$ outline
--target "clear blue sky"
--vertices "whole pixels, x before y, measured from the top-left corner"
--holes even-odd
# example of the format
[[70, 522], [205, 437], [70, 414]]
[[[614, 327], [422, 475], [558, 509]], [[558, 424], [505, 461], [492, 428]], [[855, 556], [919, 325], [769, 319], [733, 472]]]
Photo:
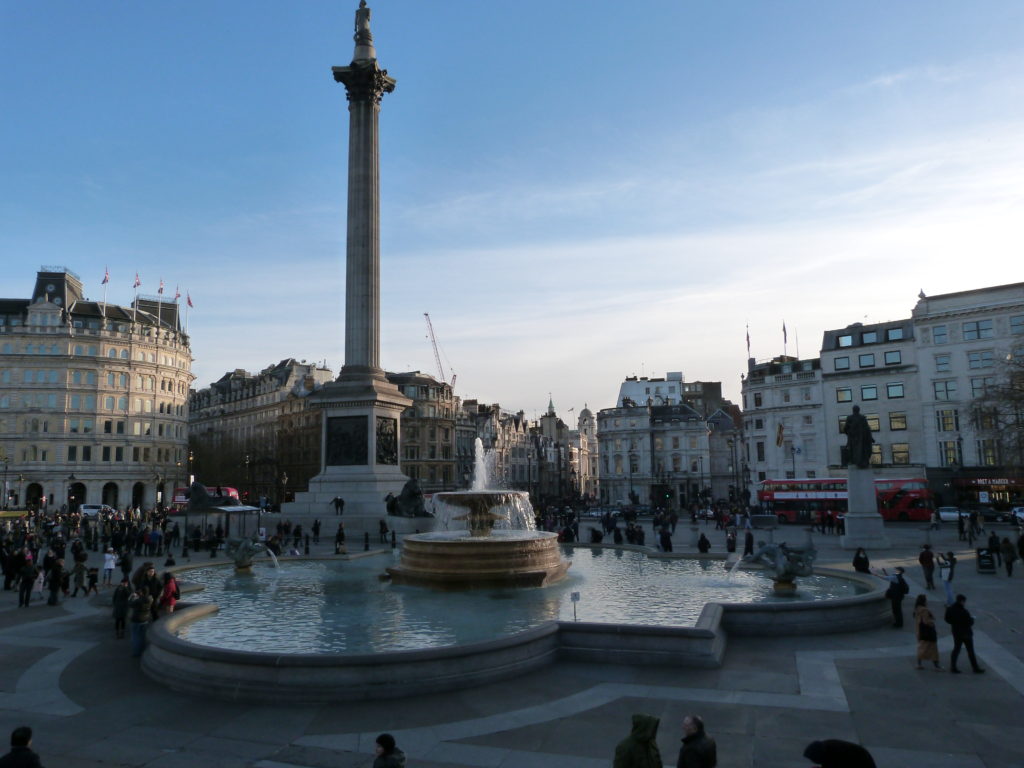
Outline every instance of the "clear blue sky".
[[[383, 364], [389, 369], [436, 372], [421, 313], [429, 311], [460, 394], [532, 412], [545, 409], [550, 391], [559, 410], [610, 407], [624, 375], [683, 370], [687, 379], [720, 380], [735, 400], [744, 368], [746, 323], [757, 359], [782, 353], [782, 321], [803, 357], [816, 353], [824, 329], [908, 316], [920, 289], [932, 294], [1024, 279], [1024, 2], [720, 2], [565, 0], [507, 2], [376, 0], [372, 25], [380, 61], [399, 82], [382, 109]], [[27, 296], [39, 264], [64, 264], [82, 275], [94, 299], [106, 265], [112, 274], [109, 301], [128, 304], [136, 270], [151, 294], [161, 278], [193, 296], [190, 324], [198, 388], [236, 367], [257, 370], [287, 356], [341, 365], [347, 104], [329, 69], [351, 60], [355, 2], [0, 2], [0, 261], [4, 296]]]

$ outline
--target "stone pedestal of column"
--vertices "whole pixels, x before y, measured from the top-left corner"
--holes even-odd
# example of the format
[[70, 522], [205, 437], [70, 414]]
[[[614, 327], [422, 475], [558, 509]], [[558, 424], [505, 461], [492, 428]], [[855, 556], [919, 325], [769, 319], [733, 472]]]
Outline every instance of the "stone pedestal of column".
[[850, 550], [862, 547], [868, 550], [888, 549], [891, 545], [884, 531], [884, 522], [877, 510], [877, 501], [872, 470], [850, 466], [848, 472], [848, 508], [845, 518], [845, 534], [839, 539], [843, 549]]

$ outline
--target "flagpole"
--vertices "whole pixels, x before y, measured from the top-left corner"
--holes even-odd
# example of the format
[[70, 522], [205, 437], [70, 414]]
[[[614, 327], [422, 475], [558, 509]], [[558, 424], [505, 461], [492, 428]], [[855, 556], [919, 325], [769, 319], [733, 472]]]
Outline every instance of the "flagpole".
[[799, 353], [799, 335], [798, 331], [795, 331], [796, 349], [796, 356], [798, 360], [800, 356]]
[[785, 321], [783, 323], [784, 349], [784, 357], [788, 356], [787, 350], [788, 348], [788, 336]]
[[101, 315], [105, 321], [105, 311], [107, 300], [107, 285], [108, 284], [104, 283], [104, 290], [102, 306]]
[[164, 283], [162, 276], [160, 279], [158, 293], [158, 310], [157, 319], [158, 321], [157, 326], [158, 332], [161, 327], [162, 323], [162, 299]]

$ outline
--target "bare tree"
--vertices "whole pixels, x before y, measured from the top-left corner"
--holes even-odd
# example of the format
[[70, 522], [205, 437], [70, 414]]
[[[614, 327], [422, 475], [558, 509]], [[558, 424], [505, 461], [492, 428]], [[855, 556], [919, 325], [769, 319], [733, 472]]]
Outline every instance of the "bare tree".
[[1024, 469], [1024, 358], [1010, 356], [1001, 363], [992, 385], [987, 386], [983, 394], [975, 399], [971, 406], [971, 418], [979, 438], [984, 443], [983, 452], [991, 449], [993, 463], [1018, 471]]

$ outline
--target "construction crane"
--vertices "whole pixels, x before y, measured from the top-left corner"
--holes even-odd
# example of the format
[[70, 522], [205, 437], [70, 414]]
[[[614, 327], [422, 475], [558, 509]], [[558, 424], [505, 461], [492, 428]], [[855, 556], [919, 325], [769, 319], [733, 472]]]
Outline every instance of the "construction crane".
[[[445, 374], [441, 361], [439, 349], [431, 320], [429, 314], [425, 312], [424, 315], [435, 359], [435, 361], [439, 374], [440, 380], [443, 382], [447, 380]], [[450, 386], [454, 387], [457, 376], [453, 370], [451, 378]]]

